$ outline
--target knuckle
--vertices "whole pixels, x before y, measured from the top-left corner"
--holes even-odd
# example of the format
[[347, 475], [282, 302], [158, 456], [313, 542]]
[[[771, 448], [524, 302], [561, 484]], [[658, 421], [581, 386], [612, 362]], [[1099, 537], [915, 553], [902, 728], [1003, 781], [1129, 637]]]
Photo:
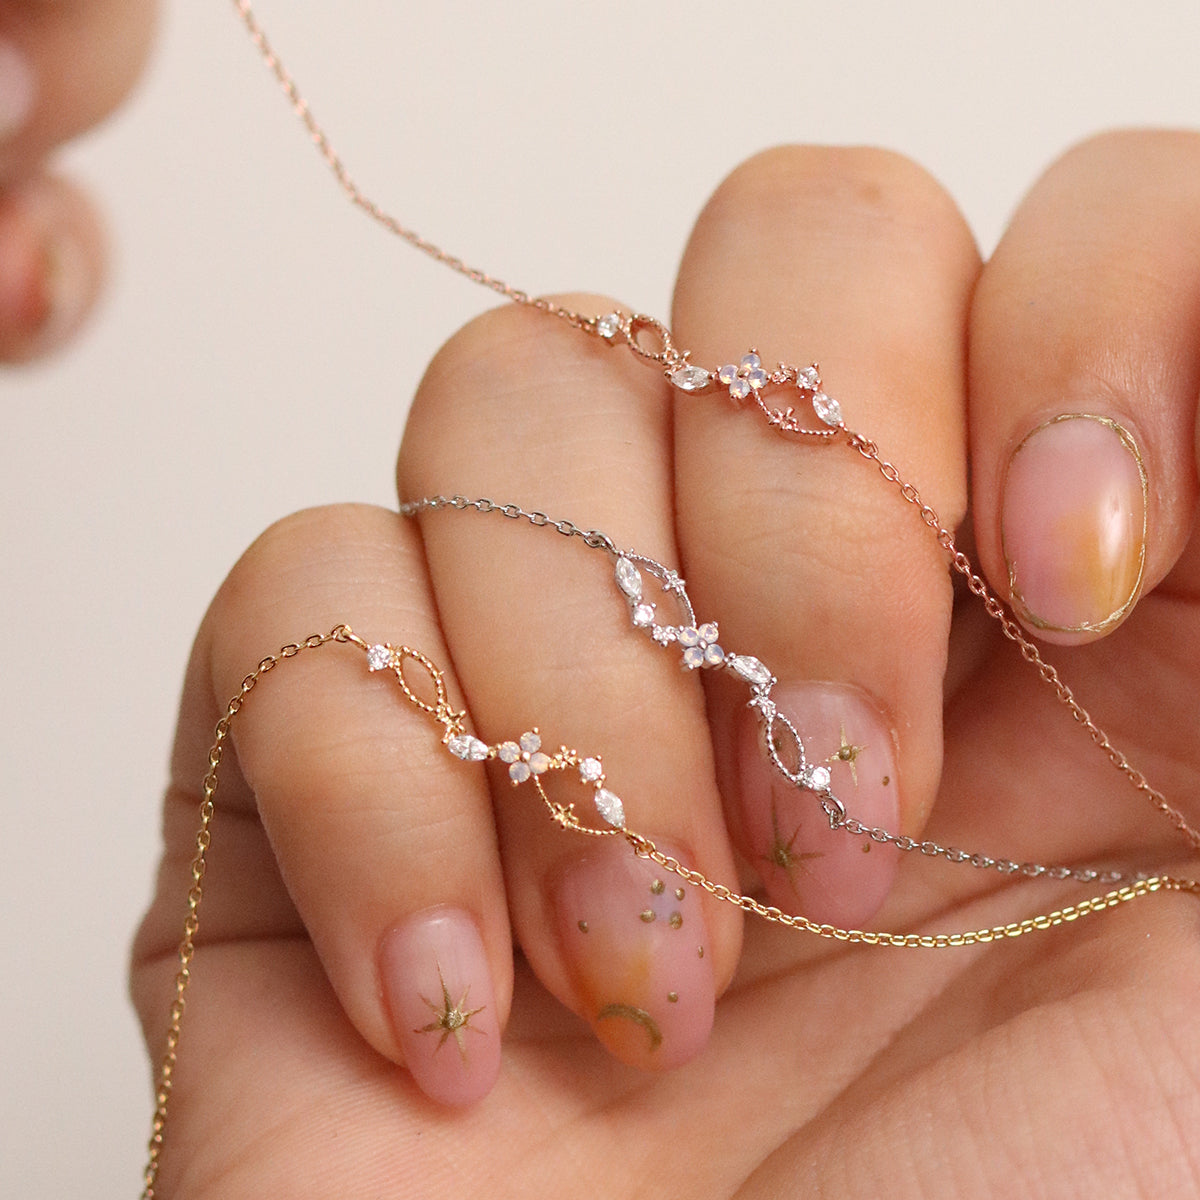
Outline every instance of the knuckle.
[[788, 228], [888, 244], [910, 243], [915, 233], [924, 241], [961, 243], [965, 240], [973, 249], [973, 240], [959, 209], [943, 186], [923, 168], [902, 154], [871, 147], [782, 146], [762, 152], [740, 165], [721, 183], [702, 216], [701, 224], [724, 224], [757, 231]]
[[[508, 304], [477, 316], [452, 335], [438, 350], [427, 369], [413, 404], [414, 411], [424, 404], [447, 393], [483, 395], [509, 384], [524, 386], [545, 372], [547, 360], [572, 361], [600, 349], [564, 321], [548, 319], [546, 315], [525, 305]], [[554, 303], [585, 314], [599, 314], [624, 306], [608, 297], [586, 294], [547, 297]]]
[[404, 520], [395, 513], [367, 504], [336, 504], [300, 510], [273, 523], [249, 546], [234, 566], [214, 602], [214, 610], [239, 611], [275, 596], [294, 594], [309, 595], [342, 585], [344, 580], [357, 578], [383, 564], [395, 551], [399, 523]]

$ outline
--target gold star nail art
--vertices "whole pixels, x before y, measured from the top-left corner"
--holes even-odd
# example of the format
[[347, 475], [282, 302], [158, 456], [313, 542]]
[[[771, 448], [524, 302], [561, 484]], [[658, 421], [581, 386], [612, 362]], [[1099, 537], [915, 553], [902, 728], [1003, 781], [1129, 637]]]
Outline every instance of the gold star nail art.
[[483, 1032], [470, 1024], [471, 1018], [484, 1011], [486, 1005], [469, 1011], [465, 1008], [470, 987], [465, 988], [458, 1002], [454, 1003], [444, 980], [439, 963], [438, 972], [442, 993], [442, 1001], [440, 1005], [429, 1000], [422, 995], [421, 999], [436, 1015], [437, 1019], [429, 1024], [413, 1031], [423, 1033], [441, 1033], [437, 1048], [441, 1049], [449, 1038], [453, 1035], [463, 1062], [467, 1059], [464, 1031]]
[[847, 738], [844, 723], [840, 728], [840, 744], [837, 750], [824, 761], [831, 764], [843, 761], [849, 767], [854, 784], [857, 785], [857, 774], [856, 759], [868, 747], [851, 743]]
[[804, 869], [804, 862], [824, 856], [821, 852], [809, 852], [799, 853], [794, 850], [794, 845], [801, 831], [799, 823], [789, 838], [785, 840], [779, 825], [778, 809], [772, 804], [772, 826], [773, 834], [771, 846], [767, 854], [763, 856], [764, 860], [785, 871], [794, 889], [795, 883], [793, 871]]

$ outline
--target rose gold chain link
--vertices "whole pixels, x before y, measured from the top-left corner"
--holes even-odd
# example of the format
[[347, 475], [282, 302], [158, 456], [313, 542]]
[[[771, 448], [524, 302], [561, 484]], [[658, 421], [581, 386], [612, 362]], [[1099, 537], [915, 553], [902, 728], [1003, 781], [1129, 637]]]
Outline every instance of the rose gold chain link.
[[544, 298], [536, 297], [478, 268], [473, 267], [405, 225], [362, 191], [312, 112], [294, 80], [272, 47], [263, 28], [247, 0], [234, 0], [234, 5], [262, 59], [284, 92], [294, 112], [309, 134], [312, 142], [349, 201], [391, 233], [451, 270], [515, 303], [543, 311], [582, 330], [594, 325], [594, 320]]
[[[345, 623], [287, 646], [265, 658], [245, 678], [216, 727], [205, 776], [183, 928], [164, 1053], [160, 1061], [148, 1158], [143, 1174], [143, 1200], [155, 1200], [157, 1184], [199, 924], [220, 768], [231, 726], [256, 684], [281, 662], [334, 641], [368, 647]], [[1174, 891], [1200, 895], [1200, 881], [1161, 876], [1147, 878], [1063, 908], [1007, 924], [949, 934], [900, 933], [838, 928], [766, 905], [684, 865], [642, 835], [627, 829], [620, 831], [636, 853], [722, 901], [765, 920], [833, 940], [853, 944], [937, 949], [991, 942], [1051, 928], [1159, 891]], [[1110, 742], [983, 581], [930, 506], [869, 439], [846, 431], [848, 444], [876, 467], [920, 513], [970, 590], [1035, 669], [1111, 763], [1183, 833], [1194, 848], [1200, 849], [1200, 835], [1145, 779]], [[251, 38], [347, 198], [381, 226], [441, 264], [517, 304], [541, 310], [595, 336], [597, 320], [534, 296], [470, 265], [408, 228], [360, 190], [272, 47], [247, 0], [233, 2]], [[674, 345], [669, 330], [657, 319], [635, 314], [625, 344], [641, 357], [671, 368], [688, 362]], [[571, 809], [551, 803], [539, 785], [537, 789], [559, 825], [591, 835], [602, 833], [579, 822]], [[444, 726], [462, 717], [443, 704], [427, 705], [405, 686], [406, 697]], [[551, 521], [539, 512], [505, 511], [505, 515], [554, 524], [566, 535], [589, 536], [575, 527]], [[418, 651], [411, 655], [431, 672], [443, 696], [443, 674]], [[650, 346], [639, 336], [647, 331], [659, 344]]]
[[974, 568], [969, 558], [958, 548], [951, 531], [943, 526], [935, 510], [923, 500], [917, 488], [904, 480], [898, 469], [882, 457], [876, 444], [861, 434], [847, 432], [848, 445], [877, 466], [882, 476], [897, 488], [904, 500], [916, 507], [922, 520], [934, 533], [938, 542], [949, 556], [950, 565], [964, 580], [969, 591], [978, 598], [987, 614], [999, 623], [1004, 635], [1017, 646], [1021, 655], [1053, 690], [1059, 702], [1067, 708], [1076, 722], [1116, 769], [1184, 836], [1193, 850], [1200, 851], [1200, 833], [1120, 752], [1077, 700], [1072, 690], [1041, 654]]
[[[969, 590], [980, 599], [987, 614], [999, 623], [1005, 636], [1012, 641], [1111, 764], [1182, 834], [1194, 851], [1200, 851], [1200, 832], [1135, 769], [1096, 724], [1055, 670], [1043, 657], [983, 581], [936, 514], [896, 466], [882, 457], [874, 441], [840, 426], [848, 445], [877, 466], [883, 477], [897, 488], [904, 500], [915, 506], [949, 557], [951, 567], [963, 577]], [[346, 196], [383, 227], [442, 264], [515, 303], [544, 311], [595, 337], [598, 320], [537, 297], [469, 265], [408, 228], [362, 192], [320, 126], [289, 72], [275, 53], [247, 0], [232, 1], [257, 49]], [[688, 362], [689, 354], [679, 350], [667, 325], [650, 315], [636, 314], [622, 319], [618, 342], [639, 357], [670, 370]], [[781, 422], [754, 392], [754, 399], [772, 425]], [[795, 370], [781, 363], [776, 381], [795, 378]], [[797, 428], [793, 432], [837, 437], [838, 429], [813, 431]]]

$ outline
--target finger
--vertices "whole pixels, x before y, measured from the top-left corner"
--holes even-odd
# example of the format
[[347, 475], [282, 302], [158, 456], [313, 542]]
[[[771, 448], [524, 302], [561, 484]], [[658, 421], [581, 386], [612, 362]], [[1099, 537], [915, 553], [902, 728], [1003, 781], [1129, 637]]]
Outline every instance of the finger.
[[64, 4], [42, 0], [11, 0], [0, 8], [0, 181], [28, 171], [56, 145], [99, 121], [125, 96], [140, 72], [152, 40], [155, 11], [153, 0], [68, 0]]
[[[572, 539], [492, 515], [440, 511], [422, 516], [421, 527], [441, 619], [474, 718], [488, 740], [513, 739], [537, 725], [548, 749], [562, 744], [602, 760], [607, 788], [622, 798], [629, 825], [712, 877], [729, 880], [734, 874], [714, 781], [700, 684], [630, 626], [628, 607], [613, 582], [612, 557]], [[658, 378], [632, 359], [542, 314], [506, 308], [471, 324], [435, 358], [415, 400], [400, 457], [398, 482], [403, 499], [455, 491], [528, 506], [594, 529], [669, 564], [674, 559], [668, 402]], [[527, 958], [549, 990], [591, 1023], [601, 1041], [626, 1062], [652, 1069], [675, 1066], [703, 1046], [713, 1019], [714, 994], [731, 976], [740, 944], [737, 914], [634, 855], [624, 840], [563, 837], [526, 785], [515, 793], [503, 773], [493, 779], [514, 929]], [[578, 778], [552, 780], [590, 824], [603, 826]], [[606, 302], [587, 298], [569, 303], [592, 313], [608, 311]]]
[[23, 362], [51, 351], [70, 339], [95, 303], [104, 273], [105, 250], [103, 230], [90, 202], [75, 186], [53, 177], [37, 176], [0, 193], [0, 361]]
[[[408, 1066], [419, 1088], [440, 1102], [469, 1103], [489, 1091], [499, 1069], [499, 1039], [511, 996], [511, 954], [502, 880], [486, 786], [477, 768], [453, 758], [441, 743], [442, 730], [407, 703], [391, 670], [372, 675], [359, 648], [334, 644], [307, 651], [262, 676], [232, 724], [236, 763], [227, 757], [220, 789], [201, 930], [206, 943], [295, 938], [306, 930], [349, 1019], [377, 1051]], [[168, 806], [168, 848], [155, 905], [139, 940], [139, 958], [172, 952], [195, 836], [196, 793], [215, 719], [251, 668], [276, 648], [351, 618], [368, 639], [413, 645], [439, 664], [449, 662], [431, 607], [415, 529], [391, 513], [350, 506], [299, 514], [271, 529], [241, 560], [219, 593], [201, 630], [186, 686]]]
[[[1115, 628], [1128, 616], [1138, 598], [1171, 571], [1188, 537], [1196, 503], [1195, 421], [1200, 375], [1200, 138], [1195, 133], [1113, 133], [1082, 144], [1053, 166], [1023, 202], [981, 279], [971, 316], [971, 406], [976, 532], [981, 557], [991, 579], [1011, 600], [1022, 622], [1049, 641], [1086, 642]], [[1195, 568], [1180, 585], [1195, 588]]]
[[[869, 827], [916, 833], [933, 803], [940, 771], [942, 689], [951, 601], [945, 558], [919, 512], [843, 441], [825, 445], [779, 435], [750, 404], [743, 412], [724, 396], [678, 400], [676, 430], [679, 526], [686, 570], [697, 582], [706, 620], [719, 620], [725, 649], [756, 655], [780, 680], [772, 699], [796, 724], [809, 764], [829, 771], [830, 785], [851, 816]], [[753, 345], [769, 370], [780, 358], [798, 366], [818, 356], [826, 389], [839, 399], [850, 427], [869, 434], [952, 530], [964, 509], [963, 326], [979, 258], [961, 215], [938, 185], [909, 161], [879, 151], [785, 148], [751, 159], [722, 184], [700, 218], [685, 256], [675, 296], [675, 332], [699, 364], [735, 363]], [[897, 866], [894, 848], [831, 827], [813, 791], [795, 787], [770, 766], [758, 743], [758, 718], [746, 708], [745, 689], [721, 688], [712, 698], [721, 776], [740, 845], [779, 904], [840, 925], [868, 921], [888, 892]], [[802, 403], [795, 389], [779, 406]], [[713, 486], [714, 463], [720, 463], [720, 487]]]

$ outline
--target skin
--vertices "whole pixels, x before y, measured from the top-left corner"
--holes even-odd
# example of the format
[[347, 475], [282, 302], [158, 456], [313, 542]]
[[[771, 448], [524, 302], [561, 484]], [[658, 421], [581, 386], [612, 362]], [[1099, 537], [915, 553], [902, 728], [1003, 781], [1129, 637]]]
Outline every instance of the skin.
[[[336, 646], [290, 662], [247, 702], [226, 767], [160, 1191], [172, 1197], [324, 1196], [400, 1197], [561, 1195], [576, 1180], [603, 1197], [1191, 1196], [1200, 1185], [1200, 910], [1195, 897], [1160, 895], [1021, 941], [942, 952], [842, 947], [766, 926], [704, 902], [718, 1010], [708, 1047], [679, 1069], [653, 1075], [616, 1063], [593, 1037], [554, 934], [554, 883], [579, 848], [507, 787], [445, 756], [429, 727]], [[1072, 687], [1133, 761], [1196, 821], [1200, 688], [1195, 419], [1200, 370], [1200, 139], [1184, 134], [1109, 134], [1070, 151], [1036, 183], [990, 263], [983, 264], [951, 199], [915, 164], [879, 151], [788, 148], [742, 165], [707, 204], [681, 264], [672, 326], [699, 363], [726, 361], [753, 341], [767, 357], [816, 352], [853, 425], [870, 433], [953, 527], [970, 505], [981, 564], [1003, 595], [999, 489], [1008, 453], [1046, 415], [1072, 407], [1114, 415], [1139, 438], [1151, 486], [1143, 597], [1117, 630], [1058, 651]], [[1188, 873], [1187, 848], [1092, 748], [974, 602], [957, 597], [917, 515], [851, 454], [793, 446], [725, 403], [671, 398], [644, 367], [542, 317], [508, 308], [473, 321], [430, 364], [398, 460], [402, 495], [457, 488], [546, 508], [680, 565], [698, 608], [720, 614], [723, 637], [759, 652], [782, 677], [830, 680], [868, 693], [892, 725], [905, 830], [1045, 862], [1120, 858]], [[565, 740], [600, 751], [644, 827], [719, 879], [734, 880], [745, 775], [737, 760], [742, 697], [679, 671], [621, 626], [592, 559], [539, 531], [473, 515], [433, 514], [416, 525], [381, 510], [344, 506], [294, 515], [262, 535], [220, 590], [198, 636], [183, 699], [159, 890], [135, 946], [132, 990], [156, 1060], [170, 991], [203, 765], [213, 723], [248, 668], [276, 646], [347, 619], [367, 636], [409, 641], [441, 664], [479, 729], [512, 735], [552, 718]], [[410, 1082], [380, 997], [376, 946], [391, 924], [433, 903], [463, 908], [478, 920], [505, 1029], [501, 1075], [492, 1093], [466, 1110], [434, 1106]], [[957, 930], [1003, 922], [1082, 898], [1078, 886], [999, 878], [907, 857], [873, 928]], [[611, 301], [573, 297], [585, 311], [605, 312]]]
[[[262, 689], [244, 714], [227, 764], [160, 1195], [457, 1196], [483, 1183], [494, 1196], [559, 1195], [577, 1179], [602, 1196], [1189, 1196], [1197, 1193], [1200, 1049], [1193, 1008], [1200, 976], [1195, 900], [1163, 895], [1040, 937], [952, 953], [848, 950], [707, 912], [719, 1006], [708, 1048], [674, 1072], [646, 1075], [614, 1062], [569, 1007], [580, 1007], [549, 932], [560, 840], [434, 752], [426, 729], [338, 664], [336, 648], [289, 665], [289, 685]], [[682, 266], [672, 325], [699, 362], [723, 361], [755, 341], [767, 356], [817, 353], [853, 424], [874, 436], [954, 525], [965, 512], [967, 470], [980, 565], [1003, 594], [1000, 486], [1009, 452], [1032, 427], [1064, 410], [1102, 412], [1134, 431], [1147, 461], [1150, 533], [1141, 601], [1119, 630], [1069, 653], [1070, 683], [1132, 759], [1196, 820], [1200, 552], [1190, 532], [1196, 497], [1196, 397], [1200, 387], [1200, 148], [1188, 134], [1113, 134], [1076, 148], [1037, 182], [991, 261], [981, 265], [951, 201], [911, 163], [870, 152], [780, 150], [739, 168], [705, 209]], [[404, 494], [457, 484], [550, 506], [680, 564], [699, 606], [721, 612], [722, 630], [793, 673], [863, 689], [895, 731], [905, 830], [1047, 860], [1122, 856], [1187, 871], [1176, 841], [1117, 783], [971, 604], [955, 606], [924, 532], [852, 462], [819, 461], [717, 404], [672, 403], [643, 370], [511, 309], [473, 323], [430, 366], [400, 458]], [[339, 619], [420, 645], [445, 665], [482, 727], [516, 729], [551, 712], [625, 780], [650, 824], [713, 874], [729, 880], [742, 842], [736, 705], [600, 628], [600, 666], [580, 666], [580, 626], [605, 621], [604, 592], [532, 529], [513, 542], [465, 523], [415, 529], [385, 512], [345, 507], [289, 517], [254, 545], [221, 590], [197, 640], [180, 726], [159, 891], [136, 944], [131, 986], [157, 1060], [208, 732], [247, 668], [274, 646]], [[27, 115], [0, 140], [0, 362], [28, 361], [70, 340], [103, 280], [103, 234], [90, 200], [47, 168], [55, 146], [103, 118], [136, 80], [153, 28], [151, 0], [3, 0], [0, 33], [25, 55], [38, 85]], [[378, 997], [378, 943], [389, 924], [435, 901], [474, 913], [489, 953], [505, 1035], [502, 1075], [491, 1095], [466, 1111], [436, 1107], [411, 1085]], [[956, 929], [990, 924], [1078, 898], [1074, 888], [1001, 886], [974, 872], [906, 862], [875, 927]], [[74, 301], [53, 320], [51, 246], [72, 246]], [[506, 640], [478, 634], [480, 596], [534, 624]], [[357, 798], [338, 785], [347, 748], [368, 754]], [[622, 685], [634, 671], [653, 702], [632, 713]], [[587, 427], [595, 412], [619, 416], [617, 437]], [[657, 796], [687, 794], [687, 821]], [[711, 489], [713, 445], [721, 447], [720, 489]]]
[[106, 253], [103, 226], [93, 201], [79, 187], [54, 173], [51, 160], [58, 145], [103, 120], [129, 92], [139, 76], [152, 41], [156, 7], [153, 0], [1, 0], [0, 35], [6, 72], [30, 83], [17, 120], [0, 121], [0, 363], [19, 363], [37, 359], [68, 343], [86, 319], [102, 287]]

